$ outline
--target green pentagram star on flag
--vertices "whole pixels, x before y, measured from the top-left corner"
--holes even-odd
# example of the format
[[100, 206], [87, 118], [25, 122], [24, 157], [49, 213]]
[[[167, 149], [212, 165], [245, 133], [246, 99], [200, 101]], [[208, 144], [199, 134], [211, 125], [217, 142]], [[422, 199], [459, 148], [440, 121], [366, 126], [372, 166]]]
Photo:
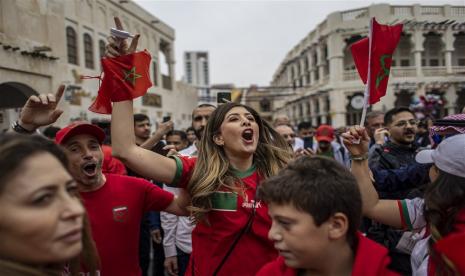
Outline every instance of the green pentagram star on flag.
[[142, 77], [141, 75], [136, 73], [136, 68], [134, 65], [131, 70], [124, 70], [123, 68], [124, 77], [124, 81], [130, 81], [134, 87], [136, 80], [137, 79]]

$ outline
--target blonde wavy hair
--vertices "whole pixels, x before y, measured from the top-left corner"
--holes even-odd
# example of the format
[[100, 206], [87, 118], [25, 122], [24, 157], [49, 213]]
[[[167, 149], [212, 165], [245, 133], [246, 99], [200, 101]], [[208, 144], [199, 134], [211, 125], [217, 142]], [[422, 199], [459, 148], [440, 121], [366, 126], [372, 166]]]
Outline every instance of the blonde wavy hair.
[[211, 196], [214, 192], [224, 188], [237, 191], [242, 195], [242, 181], [231, 171], [230, 162], [222, 146], [218, 146], [213, 140], [214, 136], [220, 133], [220, 128], [224, 120], [227, 113], [234, 107], [243, 107], [252, 114], [259, 128], [259, 138], [257, 148], [253, 156], [253, 161], [260, 176], [266, 178], [277, 174], [279, 170], [286, 166], [292, 157], [292, 152], [287, 143], [267, 122], [263, 120], [255, 110], [248, 106], [235, 103], [228, 103], [220, 106], [213, 112], [208, 121], [200, 143], [198, 158], [191, 178], [188, 185], [188, 191], [191, 196], [192, 201], [189, 209], [195, 222], [202, 220], [212, 207]]

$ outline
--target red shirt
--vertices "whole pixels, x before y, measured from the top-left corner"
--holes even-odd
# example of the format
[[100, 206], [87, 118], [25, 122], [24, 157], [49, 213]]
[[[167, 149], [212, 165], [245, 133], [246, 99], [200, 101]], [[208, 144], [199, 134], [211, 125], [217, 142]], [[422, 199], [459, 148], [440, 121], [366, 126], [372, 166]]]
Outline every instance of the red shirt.
[[[351, 275], [358, 276], [362, 275], [365, 276], [373, 276], [384, 275], [388, 276], [393, 275], [399, 275], [396, 273], [387, 268], [390, 262], [390, 258], [388, 255], [388, 250], [382, 246], [358, 233], [358, 243]], [[284, 258], [280, 256], [275, 260], [265, 265], [255, 276], [267, 276], [271, 275], [276, 276], [298, 276], [298, 269], [287, 267], [284, 261]]]
[[90, 220], [93, 238], [97, 247], [101, 262], [100, 276], [127, 276], [140, 275], [141, 271], [139, 265], [139, 240], [140, 224], [143, 214], [150, 210], [159, 211], [163, 210], [173, 201], [174, 195], [161, 189], [155, 185], [143, 179], [121, 175], [105, 174], [106, 180], [105, 184], [96, 191], [88, 192], [82, 192], [81, 195]]
[[[198, 223], [192, 232], [192, 251], [189, 266], [185, 275], [192, 275], [192, 269], [197, 276], [212, 275], [227, 252], [236, 236], [246, 224], [255, 203], [256, 214], [250, 231], [244, 234], [217, 275], [239, 275], [243, 276], [254, 275], [265, 264], [279, 256], [273, 245], [267, 237], [271, 224], [267, 206], [261, 201], [255, 202], [256, 188], [261, 178], [253, 167], [246, 172], [239, 172], [235, 173], [243, 182], [245, 189], [245, 197], [229, 190], [216, 191], [212, 196], [212, 210], [205, 216], [210, 225], [208, 225], [203, 221]], [[178, 170], [174, 182], [179, 187], [186, 187], [196, 162], [196, 158], [188, 157], [175, 157]]]

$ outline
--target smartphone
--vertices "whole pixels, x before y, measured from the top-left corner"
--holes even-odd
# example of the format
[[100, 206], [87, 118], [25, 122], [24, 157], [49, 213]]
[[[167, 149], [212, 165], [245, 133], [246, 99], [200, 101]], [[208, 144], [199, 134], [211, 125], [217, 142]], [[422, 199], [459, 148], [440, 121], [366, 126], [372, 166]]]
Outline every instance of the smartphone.
[[313, 149], [313, 137], [304, 137], [303, 139], [304, 145], [304, 149]]
[[162, 120], [163, 123], [167, 122], [171, 120], [171, 116], [164, 116]]
[[166, 156], [169, 151], [168, 149], [163, 149], [166, 145], [162, 142], [158, 142], [152, 149], [152, 151], [164, 156]]
[[231, 102], [231, 93], [229, 92], [218, 92], [217, 95], [217, 103], [218, 105], [226, 103]]

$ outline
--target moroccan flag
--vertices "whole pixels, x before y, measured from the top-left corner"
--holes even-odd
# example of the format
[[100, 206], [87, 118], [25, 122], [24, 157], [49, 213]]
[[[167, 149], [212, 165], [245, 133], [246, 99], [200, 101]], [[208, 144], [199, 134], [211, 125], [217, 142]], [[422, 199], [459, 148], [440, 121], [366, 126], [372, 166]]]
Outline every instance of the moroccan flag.
[[401, 36], [403, 25], [399, 24], [393, 26], [383, 25], [379, 24], [373, 17], [372, 19], [370, 37], [362, 39], [351, 45], [351, 51], [356, 67], [363, 82], [368, 85], [369, 97], [369, 104], [373, 104], [379, 101], [386, 93], [393, 53], [396, 48]]
[[104, 74], [102, 83], [99, 89], [97, 97], [93, 104], [89, 108], [90, 111], [103, 114], [111, 114], [112, 109], [111, 102], [116, 102], [133, 99], [144, 95], [152, 85], [149, 75], [149, 71], [151, 58], [150, 54], [146, 51], [142, 51], [114, 58], [102, 58], [102, 65]]

